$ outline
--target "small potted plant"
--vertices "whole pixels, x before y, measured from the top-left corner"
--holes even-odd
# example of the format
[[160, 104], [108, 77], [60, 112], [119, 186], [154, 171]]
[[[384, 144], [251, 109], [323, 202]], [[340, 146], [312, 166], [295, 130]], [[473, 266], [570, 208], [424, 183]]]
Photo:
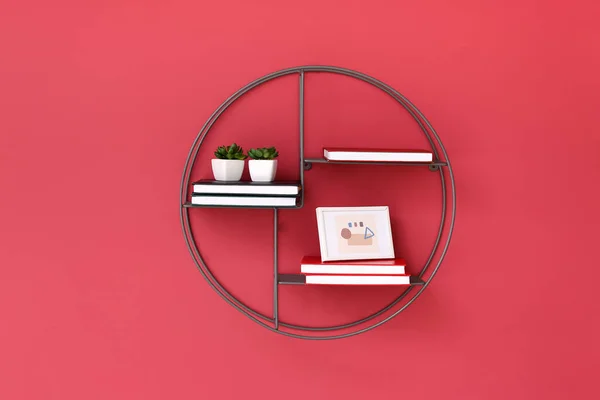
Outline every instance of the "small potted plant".
[[277, 168], [277, 160], [275, 159], [279, 154], [275, 147], [270, 147], [268, 148], [261, 148], [251, 149], [248, 151], [248, 155], [251, 159], [249, 162], [249, 170], [252, 181], [259, 182], [270, 182], [274, 180]]
[[214, 154], [216, 158], [211, 160], [213, 173], [215, 180], [220, 181], [240, 181], [244, 168], [244, 161], [247, 157], [243, 152], [243, 148], [234, 143], [229, 146], [222, 146], [218, 147]]

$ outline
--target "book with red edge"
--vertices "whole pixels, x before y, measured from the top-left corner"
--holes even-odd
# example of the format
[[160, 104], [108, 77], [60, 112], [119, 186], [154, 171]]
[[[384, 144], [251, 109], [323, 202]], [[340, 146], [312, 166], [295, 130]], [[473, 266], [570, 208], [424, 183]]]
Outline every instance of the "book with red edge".
[[301, 262], [301, 273], [306, 274], [335, 274], [358, 275], [404, 275], [405, 271], [406, 263], [404, 259], [398, 258], [386, 260], [334, 261], [323, 262], [319, 256], [304, 256]]
[[399, 149], [375, 149], [363, 148], [365, 149], [351, 148], [327, 147], [323, 149], [324, 158], [330, 161], [361, 161], [384, 162], [433, 162], [433, 154], [431, 151], [416, 149], [409, 149], [405, 150]]
[[318, 284], [325, 285], [410, 285], [410, 275], [338, 275], [330, 274], [326, 275], [308, 274], [304, 276], [306, 285]]

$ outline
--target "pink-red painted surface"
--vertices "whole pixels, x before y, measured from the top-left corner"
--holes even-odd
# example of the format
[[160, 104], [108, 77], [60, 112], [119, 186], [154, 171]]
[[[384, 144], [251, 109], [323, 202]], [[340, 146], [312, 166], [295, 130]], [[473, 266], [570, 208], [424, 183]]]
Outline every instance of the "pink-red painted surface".
[[[597, 2], [481, 1], [221, 1], [86, 1], [3, 1], [0, 22], [0, 399], [396, 399], [597, 399], [599, 362], [598, 231], [600, 225], [599, 42]], [[454, 239], [445, 263], [424, 295], [395, 320], [365, 335], [334, 342], [306, 342], [279, 336], [260, 328], [227, 305], [205, 283], [186, 251], [179, 222], [179, 185], [186, 154], [200, 126], [226, 97], [248, 82], [271, 71], [300, 64], [329, 64], [355, 69], [379, 78], [408, 96], [432, 121], [448, 149], [457, 176], [458, 216]], [[281, 272], [298, 272], [301, 257], [319, 252], [314, 207], [340, 205], [390, 205], [396, 251], [413, 268], [421, 266], [431, 247], [440, 210], [438, 178], [425, 169], [315, 165], [306, 175], [306, 209], [281, 212]], [[416, 148], [426, 145], [415, 124], [390, 98], [363, 83], [329, 75], [307, 76], [306, 151], [309, 157], [319, 156], [322, 146]], [[200, 248], [217, 277], [243, 300], [266, 313], [271, 313], [271, 213], [267, 211], [195, 210], [192, 218]], [[280, 179], [297, 178], [297, 81], [290, 77], [261, 88], [234, 105], [215, 127], [200, 154], [194, 177], [209, 177], [212, 148], [235, 141], [245, 147], [278, 146]], [[280, 289], [282, 319], [307, 324], [346, 322], [384, 306], [396, 293], [397, 288], [287, 287]]]

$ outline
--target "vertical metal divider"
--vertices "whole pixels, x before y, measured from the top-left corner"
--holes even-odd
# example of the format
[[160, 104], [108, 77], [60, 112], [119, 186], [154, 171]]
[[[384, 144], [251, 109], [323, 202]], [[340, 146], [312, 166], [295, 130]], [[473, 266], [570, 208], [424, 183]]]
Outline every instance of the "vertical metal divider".
[[[299, 148], [300, 170], [301, 196], [299, 207], [303, 207], [304, 203], [304, 128], [304, 70], [300, 70], [299, 73]], [[279, 313], [278, 290], [279, 283], [278, 270], [278, 208], [274, 207], [274, 236], [273, 240], [274, 248], [274, 264], [273, 305], [273, 311], [274, 327], [277, 331], [279, 328]]]
[[305, 163], [304, 156], [304, 84], [305, 72], [301, 69], [299, 73], [299, 137], [300, 141], [299, 145], [300, 147], [299, 151], [300, 159], [300, 170], [301, 192], [301, 200], [300, 207], [304, 206], [305, 189], [304, 186], [304, 167]]
[[273, 313], [274, 323], [274, 328], [279, 330], [278, 303], [278, 287], [279, 283], [278, 274], [278, 209], [274, 207], [274, 263], [274, 283], [273, 287], [274, 295], [274, 309]]

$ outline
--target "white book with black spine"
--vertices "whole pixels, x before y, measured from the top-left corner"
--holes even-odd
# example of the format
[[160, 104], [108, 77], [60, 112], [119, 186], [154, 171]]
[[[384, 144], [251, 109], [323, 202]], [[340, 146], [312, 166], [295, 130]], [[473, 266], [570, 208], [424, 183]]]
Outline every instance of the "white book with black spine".
[[191, 204], [194, 205], [217, 206], [237, 206], [260, 207], [293, 207], [297, 205], [298, 199], [297, 197], [271, 196], [246, 196], [224, 195], [193, 195], [191, 199]]
[[233, 182], [210, 180], [200, 180], [193, 183], [193, 194], [218, 194], [241, 195], [272, 196], [296, 196], [302, 191], [301, 183], [297, 181], [254, 182], [248, 181], [237, 181]]

